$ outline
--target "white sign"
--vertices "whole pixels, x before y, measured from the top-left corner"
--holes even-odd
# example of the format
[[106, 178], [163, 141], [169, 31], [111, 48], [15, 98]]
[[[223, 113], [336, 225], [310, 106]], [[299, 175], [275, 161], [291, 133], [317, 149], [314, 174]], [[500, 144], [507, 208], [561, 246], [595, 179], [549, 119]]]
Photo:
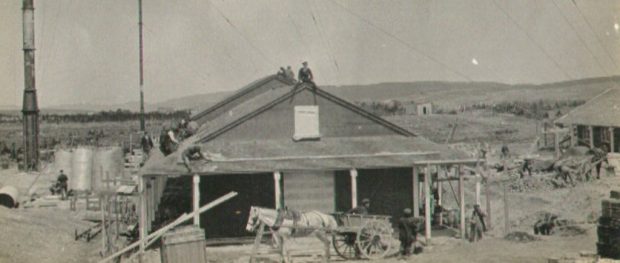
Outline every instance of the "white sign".
[[319, 125], [319, 106], [295, 106], [294, 123], [295, 127], [293, 139], [295, 140], [312, 139], [320, 138]]

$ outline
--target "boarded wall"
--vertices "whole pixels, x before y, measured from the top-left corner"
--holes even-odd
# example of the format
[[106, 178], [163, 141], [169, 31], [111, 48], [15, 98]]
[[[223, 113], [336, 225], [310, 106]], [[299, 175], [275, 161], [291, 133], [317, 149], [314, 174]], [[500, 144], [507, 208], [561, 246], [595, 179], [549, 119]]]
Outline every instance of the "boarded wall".
[[333, 172], [325, 171], [301, 171], [299, 172], [289, 172], [283, 174], [283, 186], [284, 202], [285, 206], [296, 210], [309, 211], [315, 210], [327, 213], [334, 212], [335, 208], [334, 177]]

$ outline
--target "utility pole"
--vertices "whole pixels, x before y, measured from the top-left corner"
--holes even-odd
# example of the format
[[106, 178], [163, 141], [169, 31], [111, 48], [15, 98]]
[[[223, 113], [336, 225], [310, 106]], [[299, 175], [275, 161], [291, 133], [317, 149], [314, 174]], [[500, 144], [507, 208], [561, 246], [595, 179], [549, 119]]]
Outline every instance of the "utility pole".
[[144, 108], [143, 77], [143, 33], [142, 10], [142, 0], [138, 0], [139, 10], [139, 62], [140, 94], [140, 123], [141, 131], [144, 132], [145, 130], [145, 115]]
[[25, 82], [23, 98], [23, 106], [22, 110], [23, 118], [24, 152], [24, 168], [27, 170], [38, 170], [39, 166], [39, 152], [38, 141], [39, 129], [38, 116], [39, 112], [36, 93], [35, 82], [35, 51], [34, 28], [34, 9], [33, 0], [23, 0], [23, 40], [24, 62], [24, 74]]

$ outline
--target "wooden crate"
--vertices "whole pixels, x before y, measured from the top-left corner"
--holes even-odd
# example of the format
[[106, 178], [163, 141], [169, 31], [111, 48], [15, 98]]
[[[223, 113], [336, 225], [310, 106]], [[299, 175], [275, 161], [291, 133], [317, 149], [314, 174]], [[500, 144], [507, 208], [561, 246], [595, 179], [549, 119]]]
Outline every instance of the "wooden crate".
[[162, 237], [161, 260], [162, 263], [190, 262], [195, 263], [207, 263], [206, 246], [206, 242], [204, 234], [204, 230], [198, 227], [192, 225], [190, 226], [186, 226], [180, 227], [166, 234]]

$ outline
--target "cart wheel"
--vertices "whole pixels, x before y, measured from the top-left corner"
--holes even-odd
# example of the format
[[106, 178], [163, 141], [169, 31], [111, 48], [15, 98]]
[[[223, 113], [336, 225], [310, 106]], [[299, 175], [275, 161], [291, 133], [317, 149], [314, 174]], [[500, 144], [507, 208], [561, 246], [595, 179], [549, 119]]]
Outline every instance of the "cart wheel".
[[332, 237], [333, 242], [332, 243], [336, 253], [344, 259], [356, 259], [356, 233], [343, 233], [341, 234], [334, 234]]
[[391, 226], [384, 222], [375, 220], [372, 220], [365, 223], [359, 231], [357, 235], [357, 244], [359, 251], [365, 258], [372, 259], [380, 259], [386, 257], [390, 252], [392, 244], [392, 230]]

